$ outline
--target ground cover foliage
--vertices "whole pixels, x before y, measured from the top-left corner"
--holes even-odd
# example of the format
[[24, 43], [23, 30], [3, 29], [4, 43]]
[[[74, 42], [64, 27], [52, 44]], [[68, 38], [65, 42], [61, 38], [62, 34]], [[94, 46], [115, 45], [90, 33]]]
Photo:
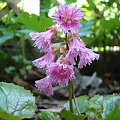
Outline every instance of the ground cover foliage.
[[[120, 113], [119, 115], [120, 109], [120, 95], [118, 94], [114, 94], [112, 95], [103, 96], [101, 95], [96, 95], [90, 98], [87, 96], [80, 96], [76, 98], [77, 107], [76, 109], [76, 105], [73, 100], [73, 111], [75, 112], [71, 113], [69, 110], [69, 102], [65, 103], [63, 107], [60, 112], [61, 113], [43, 112], [38, 113], [40, 119], [43, 120], [60, 120], [64, 118], [66, 120], [85, 120], [89, 119], [104, 120], [113, 120], [120, 119]], [[19, 86], [12, 83], [8, 83], [2, 82], [0, 84], [0, 100], [1, 98], [0, 105], [0, 118], [2, 118], [4, 120], [13, 120], [17, 119], [20, 120], [24, 118], [30, 118], [34, 116], [36, 108], [35, 99], [31, 93], [29, 92], [31, 91], [26, 90], [22, 87]], [[78, 112], [78, 108], [79, 110], [81, 112]]]

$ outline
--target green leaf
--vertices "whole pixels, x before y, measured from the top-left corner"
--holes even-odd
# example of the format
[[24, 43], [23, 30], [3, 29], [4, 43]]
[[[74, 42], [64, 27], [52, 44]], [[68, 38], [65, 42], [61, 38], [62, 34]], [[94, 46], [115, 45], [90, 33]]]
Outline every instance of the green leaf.
[[66, 120], [86, 120], [87, 116], [83, 115], [77, 115], [73, 113], [70, 113], [72, 112], [65, 110], [67, 109], [63, 109], [61, 112], [61, 117], [65, 119]]
[[45, 29], [52, 26], [53, 24], [53, 19], [51, 18], [44, 17], [40, 17], [40, 22], [41, 28], [40, 26], [40, 31], [45, 31]]
[[17, 17], [16, 21], [25, 25], [29, 28], [31, 29], [39, 32], [44, 31], [46, 27], [50, 27], [52, 24], [53, 26], [52, 19], [44, 16], [40, 16], [40, 17], [34, 14], [30, 14], [32, 15], [28, 14], [30, 13], [24, 12], [22, 13], [21, 14], [21, 15]]
[[71, 3], [76, 2], [76, 0], [66, 0], [66, 3]]
[[[81, 113], [83, 113], [87, 110], [86, 109], [88, 102], [88, 96], [79, 96], [81, 97], [77, 97], [76, 100], [77, 105]], [[73, 103], [73, 109], [74, 113], [78, 114], [76, 113], [78, 113], [76, 107], [74, 103], [74, 100]], [[66, 110], [69, 110], [69, 102], [68, 102], [64, 104], [64, 108], [66, 108]]]
[[80, 37], [83, 36], [89, 35], [93, 33], [92, 31], [80, 31], [79, 34]]
[[1, 37], [0, 38], [0, 44], [1, 44], [13, 38], [14, 37], [13, 33], [6, 33]]
[[85, 21], [80, 23], [83, 25], [82, 27], [78, 29], [79, 33], [79, 36], [85, 36], [93, 33], [94, 32], [90, 29], [93, 27], [94, 23], [93, 21]]
[[97, 95], [93, 96], [90, 100], [89, 98], [87, 109], [86, 107], [86, 114], [89, 116], [95, 118], [93, 117], [101, 119], [102, 117], [102, 110], [103, 100], [104, 100], [103, 96]]
[[19, 33], [29, 34], [31, 32], [35, 32], [33, 30], [29, 29], [20, 29], [22, 30], [17, 30], [18, 34]]
[[0, 118], [2, 118], [4, 120], [22, 120], [22, 118], [18, 116], [14, 116], [11, 114], [4, 112], [1, 108], [0, 111]]
[[6, 60], [8, 57], [8, 53], [5, 51], [0, 50], [0, 61]]
[[5, 70], [6, 73], [9, 74], [13, 72], [15, 72], [15, 70], [16, 70], [14, 66], [8, 66], [10, 67], [6, 67]]
[[109, 95], [104, 97], [99, 95], [96, 95], [91, 98], [88, 103], [87, 109], [86, 110], [86, 114], [91, 117], [99, 119], [106, 119], [106, 117], [109, 113], [115, 109], [115, 105], [119, 100], [120, 102], [120, 96], [119, 94], [115, 94], [113, 95]]
[[107, 115], [106, 120], [120, 120], [120, 102], [118, 102], [115, 107], [115, 109], [111, 112], [110, 113], [109, 115], [108, 113], [108, 117]]
[[42, 0], [43, 6], [44, 8], [48, 8], [49, 9], [51, 4], [51, 0], [44, 0], [43, 2]]
[[55, 115], [51, 112], [41, 112], [38, 114], [40, 119], [43, 120], [61, 120], [58, 118], [59, 117]]
[[40, 23], [39, 16], [32, 14], [30, 16], [30, 14], [26, 12], [22, 12], [24, 13], [21, 13], [21, 15], [17, 17], [16, 21], [21, 23], [27, 26], [27, 27], [32, 29], [36, 31], [40, 31], [40, 26], [41, 28]]
[[6, 113], [11, 114], [15, 116], [18, 116], [22, 118], [30, 118], [34, 115], [36, 107], [35, 103], [35, 99], [32, 94], [31, 94], [29, 90], [25, 90], [24, 88], [17, 85], [12, 84], [14, 83], [9, 83], [1, 82], [0, 85], [0, 109], [1, 109], [6, 112]]
[[94, 25], [94, 21], [92, 20], [88, 21], [81, 22], [82, 26], [83, 24], [83, 27], [92, 26]]
[[[77, 98], [76, 99], [77, 105], [81, 113], [85, 113], [87, 116], [98, 119], [106, 119], [106, 115], [107, 116], [112, 112], [110, 111], [114, 111], [116, 103], [120, 101], [120, 94], [112, 94], [114, 95], [109, 95], [104, 97], [99, 95], [96, 95], [92, 97], [88, 100], [88, 97], [86, 96], [81, 96]], [[74, 103], [74, 100], [73, 102], [73, 109], [74, 113], [77, 113], [77, 111], [76, 107]], [[65, 109], [68, 110], [69, 110], [69, 102], [67, 102], [64, 106]]]
[[114, 95], [109, 95], [105, 97], [105, 99], [103, 103], [103, 113], [102, 114], [104, 120], [108, 114], [115, 109], [115, 107], [116, 103], [120, 101], [120, 94], [112, 94]]
[[111, 32], [109, 31], [114, 30], [117, 25], [119, 25], [119, 19], [117, 18], [113, 18], [115, 19], [105, 20], [101, 21], [101, 31], [102, 29], [105, 33], [105, 30], [107, 32]]
[[79, 96], [81, 97], [77, 97], [76, 100], [78, 107], [79, 108], [81, 113], [83, 113], [87, 110], [86, 109], [88, 102], [88, 96]]

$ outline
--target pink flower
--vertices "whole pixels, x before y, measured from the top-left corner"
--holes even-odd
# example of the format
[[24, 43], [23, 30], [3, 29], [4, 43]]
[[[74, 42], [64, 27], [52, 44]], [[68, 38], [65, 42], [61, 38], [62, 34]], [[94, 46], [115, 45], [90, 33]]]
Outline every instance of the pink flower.
[[56, 55], [54, 54], [50, 51], [49, 52], [44, 55], [44, 56], [33, 61], [33, 63], [36, 67], [40, 68], [44, 68], [42, 69], [46, 70], [52, 62], [54, 62]]
[[65, 58], [65, 62], [66, 60], [67, 62], [73, 64], [71, 65], [75, 65], [77, 60], [77, 56], [79, 56], [80, 60], [78, 64], [78, 68], [83, 68], [84, 65], [85, 67], [88, 63], [89, 66], [91, 62], [92, 64], [92, 61], [96, 59], [97, 61], [99, 59], [99, 55], [95, 53], [90, 49], [86, 48], [84, 43], [83, 42], [78, 40], [77, 37], [73, 37], [73, 38], [70, 42], [69, 50]]
[[42, 92], [50, 96], [51, 95], [53, 95], [52, 83], [50, 78], [49, 77], [49, 76], [46, 77], [40, 80], [35, 81], [35, 86]]
[[87, 48], [81, 48], [81, 51], [79, 55], [80, 57], [80, 61], [78, 65], [78, 68], [82, 68], [88, 64], [89, 66], [92, 62], [93, 61], [96, 59], [97, 61], [99, 58], [99, 54], [94, 53], [91, 49]]
[[80, 27], [81, 27], [81, 24], [79, 23], [79, 19], [83, 18], [84, 14], [81, 10], [73, 6], [69, 5], [60, 5], [57, 10], [53, 17], [55, 22], [56, 22], [58, 23], [60, 27], [59, 28], [64, 30], [64, 32], [66, 32], [70, 30], [72, 32], [73, 32]]
[[58, 84], [64, 86], [68, 85], [69, 78], [70, 79], [75, 79], [74, 71], [72, 66], [67, 64], [59, 63], [58, 62], [51, 64], [51, 65], [47, 72], [48, 72], [49, 75], [52, 80], [52, 81], [54, 84]]
[[51, 28], [45, 32], [37, 33], [39, 32], [31, 33], [30, 34], [30, 38], [31, 36], [32, 40], [35, 40], [34, 47], [38, 47], [36, 48], [43, 50], [41, 51], [47, 52], [51, 50], [51, 44], [50, 46], [51, 40], [56, 34], [56, 32], [54, 28]]
[[65, 61], [68, 61], [68, 63], [72, 63], [70, 64], [75, 65], [76, 64], [75, 60], [77, 60], [77, 56], [79, 55], [80, 51], [81, 48], [85, 48], [85, 44], [82, 40], [78, 40], [77, 37], [78, 36], [73, 36], [73, 37], [70, 42], [69, 49], [69, 50], [65, 58]]

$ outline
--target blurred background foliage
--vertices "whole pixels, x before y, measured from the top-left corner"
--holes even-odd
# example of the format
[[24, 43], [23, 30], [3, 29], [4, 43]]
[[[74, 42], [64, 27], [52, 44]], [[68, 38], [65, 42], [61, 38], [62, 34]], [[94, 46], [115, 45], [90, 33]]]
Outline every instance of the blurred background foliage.
[[[26, 4], [24, 2], [28, 0], [0, 0], [0, 81], [15, 82], [20, 84], [19, 80], [29, 80], [29, 83], [34, 83], [33, 81], [36, 79], [41, 79], [44, 74], [40, 68], [36, 73], [36, 68], [33, 66], [31, 61], [39, 56], [41, 56], [39, 52], [31, 45], [33, 44], [29, 37], [29, 33], [33, 31], [42, 32], [48, 27], [55, 24], [52, 20], [51, 16], [55, 9], [55, 5], [56, 6], [60, 4], [58, 3], [65, 2], [64, 0], [38, 0], [38, 9], [37, 13], [29, 12], [30, 8], [28, 8], [29, 11], [25, 10], [25, 6], [30, 7], [32, 12], [32, 7], [37, 0], [30, 1]], [[109, 73], [114, 74], [111, 76], [115, 76], [115, 79], [120, 80], [120, 42], [120, 1], [118, 0], [66, 0], [67, 3], [77, 4], [76, 5], [81, 8], [85, 15], [84, 19], [80, 20], [83, 27], [79, 29], [79, 36], [83, 39], [87, 46], [91, 48], [95, 51], [100, 53], [101, 57], [99, 61], [92, 64], [92, 66], [83, 69], [80, 71], [84, 74], [91, 74], [96, 70], [99, 76], [104, 76], [105, 73]]]

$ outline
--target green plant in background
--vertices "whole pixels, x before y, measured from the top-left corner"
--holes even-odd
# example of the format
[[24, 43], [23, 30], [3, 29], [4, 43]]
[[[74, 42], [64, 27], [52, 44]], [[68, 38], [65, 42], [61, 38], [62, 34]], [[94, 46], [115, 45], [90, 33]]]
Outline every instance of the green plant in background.
[[27, 80], [27, 76], [29, 71], [32, 70], [32, 65], [30, 64], [32, 64], [30, 60], [27, 60], [24, 56], [20, 55], [15, 55], [17, 56], [12, 56], [12, 61], [14, 62], [10, 65], [6, 67], [5, 67], [4, 71], [6, 75], [10, 76], [9, 80], [10, 79], [11, 80], [12, 78], [13, 82], [17, 82], [15, 81], [19, 79]]
[[89, 45], [98, 46], [106, 47], [104, 46], [108, 45], [112, 45], [111, 46], [115, 45], [119, 45], [119, 35], [118, 37], [119, 29], [119, 22], [120, 24], [119, 17], [119, 8], [120, 2], [117, 0], [116, 1], [112, 0], [107, 1], [103, 0], [96, 0], [92, 1], [90, 0], [86, 0], [88, 1], [88, 5], [83, 5], [83, 8], [86, 12], [86, 17], [85, 19], [89, 20], [90, 16], [91, 16], [91, 17], [94, 22], [93, 33], [90, 37], [86, 38], [87, 39], [91, 38], [89, 39], [93, 42]]
[[[118, 34], [119, 32], [119, 7], [120, 3], [119, 0], [113, 1], [115, 0], [104, 1], [106, 0], [92, 0], [94, 1], [87, 0], [87, 1], [82, 7], [83, 11], [86, 12], [85, 19], [87, 21], [83, 26], [85, 25], [87, 27], [84, 29], [88, 29], [89, 27], [89, 21], [92, 21], [93, 24], [91, 24], [92, 29], [87, 32], [86, 33], [87, 34], [88, 34], [87, 37], [83, 38], [85, 39], [85, 42], [87, 42], [89, 46], [100, 46], [113, 45], [117, 45], [119, 38]], [[51, 8], [59, 4], [57, 2], [43, 1], [41, 0], [41, 17], [39, 17], [35, 15], [29, 15], [28, 13], [24, 13], [24, 12], [19, 16], [17, 21], [15, 21], [15, 17], [11, 11], [10, 14], [10, 18], [2, 19], [4, 24], [7, 24], [4, 22], [8, 21], [5, 19], [11, 20], [7, 22], [8, 26], [10, 23], [11, 28], [9, 29], [12, 31], [17, 29], [19, 28], [13, 28], [19, 25], [15, 24], [18, 22], [22, 23], [28, 27], [36, 31], [41, 32], [39, 31], [44, 31], [45, 27], [50, 26], [51, 26], [51, 19], [46, 16], [46, 14], [49, 10]], [[5, 39], [12, 39], [14, 35], [15, 34], [5, 34], [7, 35], [2, 37], [0, 41], [4, 43]], [[69, 3], [76, 2], [76, 0], [68, 0], [67, 2]], [[80, 30], [83, 31], [79, 34], [85, 34], [85, 31]], [[0, 1], [4, 4], [6, 3], [4, 1]], [[113, 40], [114, 38], [114, 42]], [[78, 5], [79, 7], [79, 4]], [[9, 18], [9, 15], [8, 16]], [[6, 27], [7, 29], [7, 26]]]

